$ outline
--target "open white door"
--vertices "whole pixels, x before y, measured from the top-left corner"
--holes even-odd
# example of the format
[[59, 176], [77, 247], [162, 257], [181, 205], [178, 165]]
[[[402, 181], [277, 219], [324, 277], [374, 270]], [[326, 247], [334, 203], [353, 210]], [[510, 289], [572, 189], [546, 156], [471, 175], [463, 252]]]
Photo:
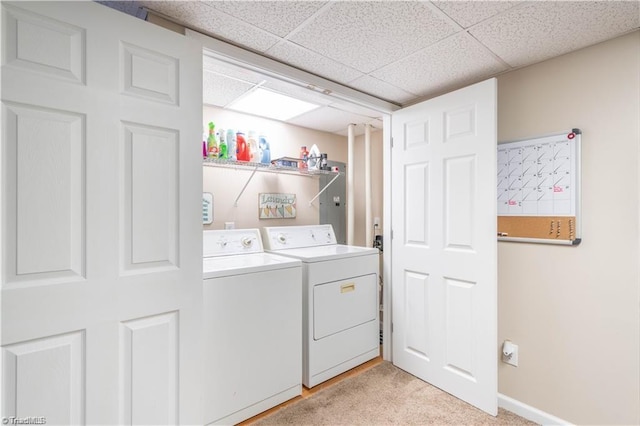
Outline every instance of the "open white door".
[[202, 48], [197, 42], [92, 2], [2, 2], [2, 160], [0, 164], [1, 193], [2, 379], [2, 418], [42, 417], [49, 424], [201, 424], [201, 363], [202, 263], [201, 204]]
[[497, 254], [496, 221], [496, 80], [492, 79], [392, 113], [392, 120], [392, 291], [393, 361], [395, 365], [492, 415], [497, 415]]

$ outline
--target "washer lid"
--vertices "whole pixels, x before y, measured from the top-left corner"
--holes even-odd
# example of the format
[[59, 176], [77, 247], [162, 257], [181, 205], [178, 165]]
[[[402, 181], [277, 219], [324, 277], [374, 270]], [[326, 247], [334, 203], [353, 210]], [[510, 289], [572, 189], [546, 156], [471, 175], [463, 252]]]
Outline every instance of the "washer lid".
[[333, 245], [329, 245], [312, 247], [285, 249], [276, 250], [276, 253], [286, 256], [291, 256], [299, 259], [306, 263], [319, 262], [359, 256], [378, 255], [379, 253], [378, 249], [346, 245], [335, 244]]
[[203, 277], [204, 279], [261, 272], [288, 268], [301, 267], [301, 261], [293, 258], [267, 253], [262, 252], [256, 253], [224, 256], [210, 257], [203, 259]]

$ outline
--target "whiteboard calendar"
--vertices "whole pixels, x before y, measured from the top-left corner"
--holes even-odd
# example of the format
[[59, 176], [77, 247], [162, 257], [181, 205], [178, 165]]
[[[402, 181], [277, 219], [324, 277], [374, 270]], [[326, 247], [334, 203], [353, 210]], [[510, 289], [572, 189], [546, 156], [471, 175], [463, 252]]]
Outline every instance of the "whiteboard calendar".
[[579, 177], [580, 129], [573, 129], [566, 132], [537, 138], [499, 144], [497, 154], [497, 210], [499, 216], [577, 216], [579, 203]]

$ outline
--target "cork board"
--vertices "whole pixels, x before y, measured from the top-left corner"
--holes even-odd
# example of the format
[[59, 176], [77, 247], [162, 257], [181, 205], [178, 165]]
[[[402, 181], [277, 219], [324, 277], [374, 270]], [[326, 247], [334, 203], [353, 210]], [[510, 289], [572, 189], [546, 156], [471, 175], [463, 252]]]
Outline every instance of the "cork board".
[[576, 245], [581, 241], [580, 218], [580, 153], [581, 131], [575, 128], [568, 131], [528, 139], [502, 143], [498, 144], [497, 166], [497, 189], [498, 239], [502, 241], [533, 242], [542, 243]]

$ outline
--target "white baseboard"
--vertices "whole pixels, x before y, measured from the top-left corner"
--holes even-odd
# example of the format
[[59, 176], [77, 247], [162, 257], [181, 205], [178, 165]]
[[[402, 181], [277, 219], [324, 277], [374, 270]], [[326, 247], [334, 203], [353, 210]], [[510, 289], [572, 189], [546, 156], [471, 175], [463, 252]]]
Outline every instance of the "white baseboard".
[[573, 425], [566, 421], [528, 405], [502, 394], [498, 394], [498, 406], [522, 417], [541, 425]]

